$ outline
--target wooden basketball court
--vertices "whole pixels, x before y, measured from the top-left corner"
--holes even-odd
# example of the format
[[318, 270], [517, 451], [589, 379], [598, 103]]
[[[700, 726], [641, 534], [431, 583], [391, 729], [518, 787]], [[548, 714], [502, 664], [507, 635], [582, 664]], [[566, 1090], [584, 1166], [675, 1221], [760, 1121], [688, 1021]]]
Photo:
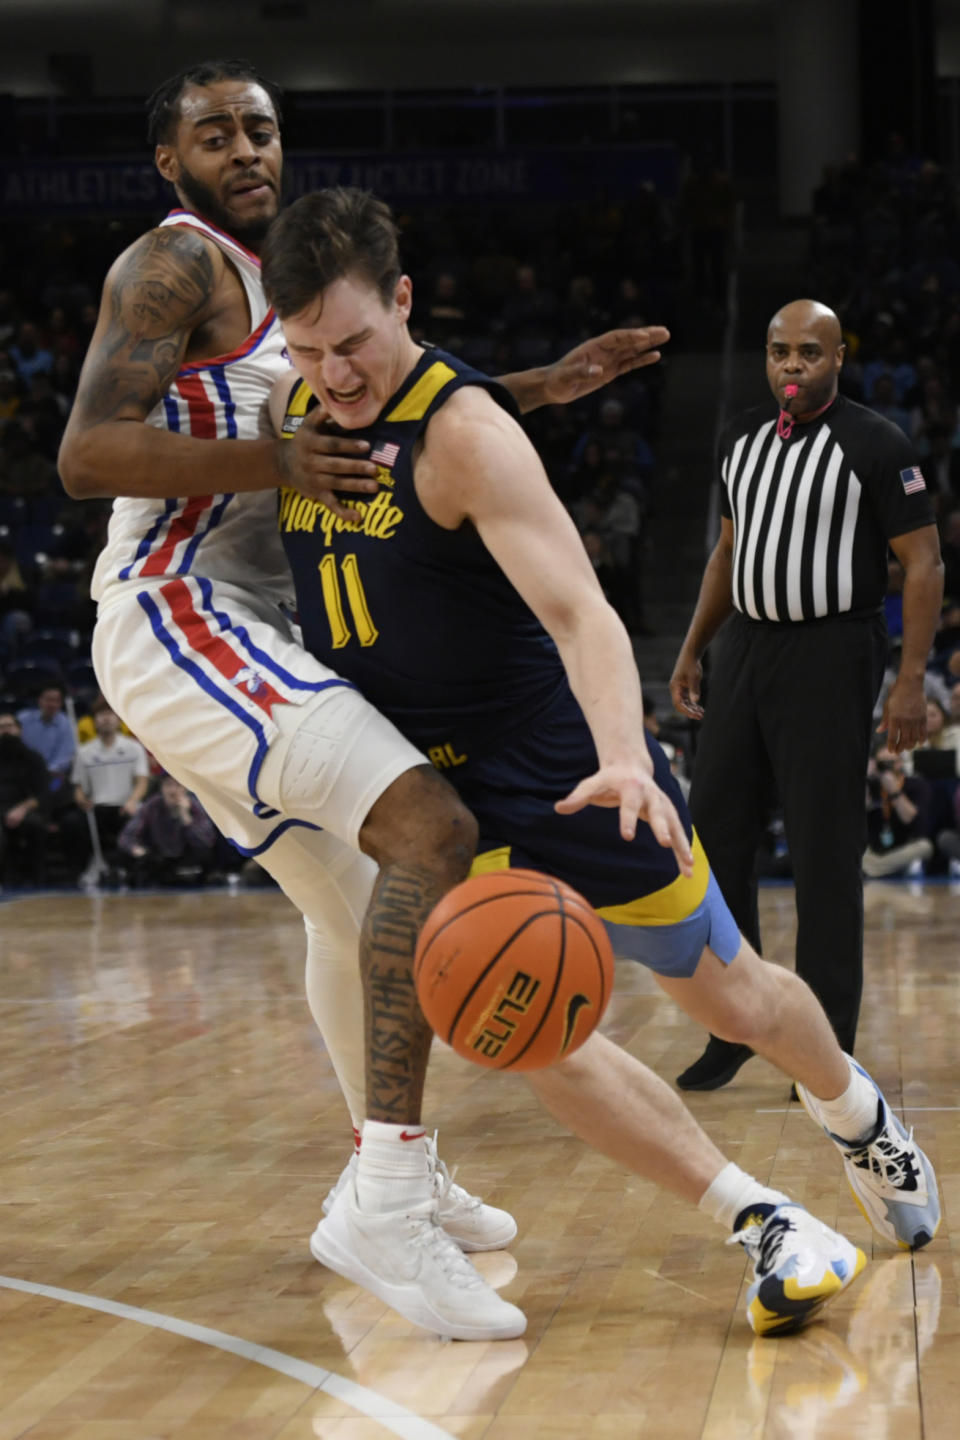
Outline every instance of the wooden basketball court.
[[[861, 1245], [872, 1259], [863, 1275], [809, 1331], [779, 1340], [754, 1340], [743, 1313], [745, 1258], [708, 1219], [590, 1152], [542, 1113], [521, 1081], [484, 1072], [436, 1047], [425, 1114], [463, 1183], [516, 1214], [521, 1232], [510, 1253], [478, 1257], [479, 1269], [529, 1316], [524, 1339], [490, 1344], [440, 1342], [313, 1262], [306, 1247], [324, 1195], [349, 1155], [350, 1126], [302, 993], [302, 923], [277, 892], [35, 897], [0, 906], [0, 1440], [386, 1440], [633, 1440], [950, 1440], [960, 1433], [960, 1328], [952, 1221], [960, 1208], [960, 1085], [958, 935], [960, 886], [876, 882], [867, 884], [867, 987], [859, 1052], [938, 1167], [946, 1216], [935, 1243], [914, 1258], [877, 1245], [844, 1185], [839, 1157], [789, 1097], [787, 1080], [755, 1058], [725, 1091], [691, 1097], [692, 1108], [732, 1160], [789, 1192]], [[669, 1079], [699, 1052], [703, 1037], [638, 968], [622, 964], [605, 1030]], [[786, 887], [762, 892], [768, 954], [790, 958], [794, 896]]]

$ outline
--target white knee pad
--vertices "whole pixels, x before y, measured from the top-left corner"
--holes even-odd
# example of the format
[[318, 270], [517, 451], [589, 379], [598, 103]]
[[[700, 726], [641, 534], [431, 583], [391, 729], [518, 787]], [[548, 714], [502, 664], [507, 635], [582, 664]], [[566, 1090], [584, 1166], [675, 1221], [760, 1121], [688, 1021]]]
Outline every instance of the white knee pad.
[[402, 773], [429, 762], [356, 689], [333, 685], [310, 704], [285, 711], [275, 706], [274, 718], [280, 732], [264, 759], [257, 783], [261, 800], [285, 816], [317, 824], [356, 848], [361, 827], [375, 802]]

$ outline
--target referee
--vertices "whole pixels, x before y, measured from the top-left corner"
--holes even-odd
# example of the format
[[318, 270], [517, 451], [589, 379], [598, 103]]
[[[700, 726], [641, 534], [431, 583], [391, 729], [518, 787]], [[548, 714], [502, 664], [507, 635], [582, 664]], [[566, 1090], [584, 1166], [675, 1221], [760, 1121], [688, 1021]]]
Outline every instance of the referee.
[[[887, 699], [880, 727], [895, 753], [911, 749], [926, 737], [924, 671], [942, 601], [943, 571], [932, 507], [913, 449], [897, 426], [837, 394], [844, 349], [837, 315], [814, 300], [790, 302], [773, 317], [767, 332], [766, 370], [779, 415], [766, 404], [731, 421], [720, 439], [721, 534], [704, 573], [694, 614], [670, 682], [676, 709], [703, 722], [690, 798], [692, 815], [719, 884], [744, 935], [760, 950], [755, 856], [774, 795], [780, 800], [795, 879], [798, 922], [796, 968], [823, 1003], [844, 1050], [853, 1053], [862, 986], [863, 905], [861, 864], [865, 843], [865, 783], [874, 708], [886, 663], [887, 641], [883, 611], [889, 546], [904, 568], [902, 649], [899, 673]], [[676, 1079], [682, 1089], [715, 1089], [729, 1081], [753, 1051], [712, 1037], [703, 1055]], [[703, 652], [730, 617], [715, 645], [706, 713], [699, 703]]]

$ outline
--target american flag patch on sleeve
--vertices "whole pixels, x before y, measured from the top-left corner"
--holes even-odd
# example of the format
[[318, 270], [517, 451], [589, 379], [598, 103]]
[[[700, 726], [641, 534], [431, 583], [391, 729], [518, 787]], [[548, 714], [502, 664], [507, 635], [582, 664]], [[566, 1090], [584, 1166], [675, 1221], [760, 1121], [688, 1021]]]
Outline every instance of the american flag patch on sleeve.
[[900, 471], [900, 477], [904, 492], [909, 495], [927, 489], [924, 478], [919, 466], [913, 466]]

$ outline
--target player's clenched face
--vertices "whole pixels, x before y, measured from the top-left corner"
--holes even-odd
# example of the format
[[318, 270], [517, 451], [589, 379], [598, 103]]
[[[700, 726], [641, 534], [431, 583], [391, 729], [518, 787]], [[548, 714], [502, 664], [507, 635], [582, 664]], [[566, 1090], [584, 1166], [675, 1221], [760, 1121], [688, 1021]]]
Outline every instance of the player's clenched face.
[[180, 97], [178, 127], [172, 144], [157, 146], [156, 162], [161, 174], [172, 183], [190, 208], [256, 250], [279, 209], [282, 167], [282, 154], [277, 118], [269, 97], [262, 87], [250, 81], [224, 79], [205, 86], [187, 86]]
[[[802, 418], [826, 406], [837, 394], [837, 378], [842, 365], [844, 347], [837, 332], [836, 322], [804, 310], [799, 306], [790, 306], [773, 318], [767, 335], [766, 366], [768, 383], [781, 408], [788, 410], [796, 417]], [[797, 387], [792, 398], [787, 395], [787, 387]]]
[[292, 363], [336, 423], [346, 428], [364, 428], [374, 421], [421, 354], [407, 330], [412, 294], [411, 281], [403, 275], [390, 302], [385, 302], [378, 288], [361, 275], [349, 274], [332, 282], [318, 297], [298, 313], [283, 320], [283, 328]]

